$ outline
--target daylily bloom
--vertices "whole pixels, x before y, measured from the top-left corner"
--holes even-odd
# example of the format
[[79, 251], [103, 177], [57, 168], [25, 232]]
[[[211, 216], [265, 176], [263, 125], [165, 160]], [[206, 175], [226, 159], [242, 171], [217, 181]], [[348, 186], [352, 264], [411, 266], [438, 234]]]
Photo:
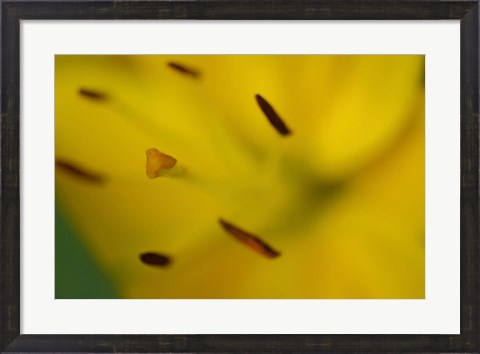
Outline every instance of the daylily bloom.
[[[56, 56], [55, 108], [56, 160], [56, 207], [105, 278], [115, 285], [120, 298], [424, 298], [424, 57], [415, 55], [381, 56], [290, 55], [106, 56]], [[57, 267], [69, 266], [68, 252], [57, 248]], [[66, 235], [56, 229], [57, 247]]]

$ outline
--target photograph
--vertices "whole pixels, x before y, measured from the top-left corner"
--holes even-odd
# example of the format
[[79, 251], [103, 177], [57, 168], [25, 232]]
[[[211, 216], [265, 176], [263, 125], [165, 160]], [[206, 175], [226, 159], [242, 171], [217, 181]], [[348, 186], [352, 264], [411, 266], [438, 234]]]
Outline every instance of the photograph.
[[55, 55], [55, 299], [425, 299], [425, 55], [339, 55], [287, 54], [145, 55]]

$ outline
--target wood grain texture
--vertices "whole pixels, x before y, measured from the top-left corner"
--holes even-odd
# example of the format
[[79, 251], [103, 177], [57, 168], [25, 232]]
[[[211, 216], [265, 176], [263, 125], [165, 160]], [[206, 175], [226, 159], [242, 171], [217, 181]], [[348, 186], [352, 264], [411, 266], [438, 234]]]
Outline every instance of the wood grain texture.
[[202, 19], [235, 20], [319, 20], [351, 19], [355, 20], [420, 19], [460, 19], [476, 5], [478, 1], [466, 0], [325, 0], [205, 0], [129, 0], [120, 1], [86, 0], [81, 1], [75, 0], [3, 0], [3, 6], [12, 11], [12, 16], [24, 19]]
[[478, 4], [475, 9], [469, 13], [462, 19], [461, 28], [461, 215], [460, 231], [461, 239], [461, 272], [460, 276], [461, 288], [461, 331], [465, 346], [471, 351], [480, 352], [479, 334], [480, 330], [480, 313], [479, 309], [480, 295], [480, 235], [479, 230], [480, 226], [479, 213], [479, 119], [480, 115], [479, 86], [479, 11]]
[[262, 352], [277, 353], [285, 352], [294, 353], [308, 352], [312, 353], [327, 352], [385, 352], [396, 353], [410, 351], [418, 353], [463, 352], [472, 352], [458, 341], [447, 335], [404, 335], [40, 335], [22, 335], [13, 342], [8, 348], [8, 352], [111, 352], [143, 352], [150, 353], [155, 352], [168, 353], [172, 352], [191, 353], [219, 352], [223, 353], [236, 352], [258, 353]]
[[0, 164], [1, 168], [0, 175], [1, 181], [0, 204], [1, 208], [0, 215], [0, 349], [3, 349], [18, 336], [20, 329], [20, 211], [19, 188], [19, 42], [19, 19], [11, 15], [12, 10], [5, 7], [2, 2], [1, 7], [1, 19], [2, 23], [1, 38], [1, 55], [1, 122], [0, 153], [1, 159]]
[[[216, 0], [181, 1], [52, 1], [7, 1], [1, 1], [1, 112], [0, 277], [0, 349], [9, 352], [273, 352], [446, 352], [480, 352], [479, 339], [480, 326], [479, 301], [480, 276], [479, 205], [479, 70], [478, 1], [466, 1], [418, 0], [414, 1], [392, 0], [330, 0], [326, 1], [304, 0], [265, 0], [261, 1], [243, 0], [222, 1]], [[19, 141], [19, 23], [20, 19], [221, 19], [225, 20], [282, 19], [300, 19], [304, 20], [331, 19], [461, 19], [461, 322], [461, 335], [189, 335], [20, 335], [20, 281], [19, 262], [20, 258]]]

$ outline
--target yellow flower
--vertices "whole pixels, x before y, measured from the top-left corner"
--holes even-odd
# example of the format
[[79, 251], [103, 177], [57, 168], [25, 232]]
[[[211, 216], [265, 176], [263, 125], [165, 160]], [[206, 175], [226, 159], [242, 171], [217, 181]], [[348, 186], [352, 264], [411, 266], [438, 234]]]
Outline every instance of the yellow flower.
[[57, 207], [65, 212], [94, 259], [118, 288], [123, 298], [424, 298], [424, 103], [423, 56], [333, 56], [206, 55], [202, 56], [56, 56], [56, 179]]

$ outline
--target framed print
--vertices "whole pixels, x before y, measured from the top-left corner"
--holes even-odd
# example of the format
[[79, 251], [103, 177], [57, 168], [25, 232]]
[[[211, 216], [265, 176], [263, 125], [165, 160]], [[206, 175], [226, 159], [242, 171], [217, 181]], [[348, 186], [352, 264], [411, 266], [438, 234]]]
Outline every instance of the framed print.
[[1, 244], [1, 349], [6, 352], [224, 352], [242, 351], [307, 352], [359, 351], [410, 352], [479, 352], [478, 127], [478, 1], [332, 1], [237, 1], [207, 1], [173, 1], [2, 1]]

